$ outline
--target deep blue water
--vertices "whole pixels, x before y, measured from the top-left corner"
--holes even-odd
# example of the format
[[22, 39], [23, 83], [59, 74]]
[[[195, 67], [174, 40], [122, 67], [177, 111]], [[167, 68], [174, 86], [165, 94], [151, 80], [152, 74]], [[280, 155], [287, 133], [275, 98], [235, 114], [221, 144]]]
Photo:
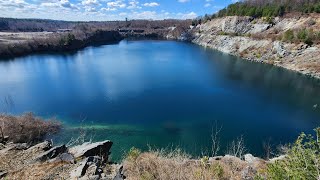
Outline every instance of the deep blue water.
[[[123, 41], [118, 44], [92, 47], [73, 53], [59, 54], [38, 54], [0, 62], [0, 95], [3, 100], [0, 111], [15, 114], [32, 111], [38, 116], [47, 117], [56, 117], [65, 123], [65, 129], [60, 137], [55, 139], [57, 143], [67, 142], [79, 132], [78, 127], [86, 129], [87, 137], [97, 140], [108, 139], [114, 141], [113, 156], [117, 159], [132, 146], [147, 150], [148, 145], [156, 148], [173, 147], [178, 146], [190, 153], [197, 156], [210, 151], [210, 136], [212, 127], [216, 124], [222, 127], [221, 135], [222, 155], [228, 143], [240, 136], [244, 138], [248, 150], [255, 155], [263, 155], [262, 142], [269, 141], [274, 145], [292, 142], [301, 131], [308, 132], [320, 125], [320, 82], [289, 71], [268, 65], [250, 62], [191, 44], [171, 41]], [[319, 107], [314, 108], [317, 103]]]

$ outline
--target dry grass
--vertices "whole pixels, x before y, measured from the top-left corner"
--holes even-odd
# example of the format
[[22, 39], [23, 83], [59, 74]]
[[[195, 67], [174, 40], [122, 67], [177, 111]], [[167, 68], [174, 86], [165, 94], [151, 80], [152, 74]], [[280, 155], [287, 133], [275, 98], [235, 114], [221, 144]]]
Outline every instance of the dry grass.
[[[204, 157], [199, 160], [192, 159], [187, 155], [178, 150], [174, 150], [167, 153], [164, 151], [153, 151], [142, 153], [136, 149], [132, 149], [128, 154], [124, 161], [124, 173], [128, 179], [133, 180], [200, 180], [223, 179], [243, 179], [243, 172], [248, 166], [246, 162], [242, 161], [239, 158], [233, 157], [228, 158], [226, 156], [219, 160], [210, 160], [210, 162], [208, 157]], [[253, 177], [255, 176], [254, 172], [253, 174], [248, 173]]]
[[9, 174], [6, 178], [11, 179], [17, 180], [22, 179], [36, 180], [39, 179], [68, 179], [69, 177], [70, 171], [75, 168], [75, 165], [73, 164], [62, 162], [58, 162], [56, 163], [51, 163], [35, 164], [24, 167], [23, 168]]
[[[36, 117], [31, 113], [26, 113], [25, 115], [19, 116], [4, 115], [0, 115], [0, 128], [3, 132], [4, 137], [5, 136], [9, 136], [9, 141], [11, 141], [15, 143], [28, 143], [32, 144], [43, 141], [44, 140], [46, 136], [56, 133], [60, 130], [61, 126], [61, 125], [58, 121], [52, 120], [44, 120], [40, 118]], [[1, 133], [0, 136], [2, 136]]]

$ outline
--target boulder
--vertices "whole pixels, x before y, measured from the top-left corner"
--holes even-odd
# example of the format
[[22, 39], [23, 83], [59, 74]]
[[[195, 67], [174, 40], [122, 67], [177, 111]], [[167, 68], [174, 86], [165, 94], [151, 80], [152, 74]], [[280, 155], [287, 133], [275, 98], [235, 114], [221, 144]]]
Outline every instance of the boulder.
[[65, 162], [73, 164], [75, 163], [75, 160], [72, 154], [68, 153], [61, 153], [63, 154], [59, 154], [56, 158], [49, 160], [49, 162]]
[[17, 143], [19, 144], [15, 144], [13, 148], [10, 150], [25, 150], [29, 148], [29, 145], [26, 143]]
[[100, 156], [104, 158], [105, 158], [106, 161], [110, 151], [111, 147], [113, 143], [111, 141], [107, 140], [107, 141], [98, 142], [94, 143], [85, 143], [81, 145], [77, 146], [74, 147], [69, 149], [69, 152], [74, 155], [75, 158], [77, 159], [81, 157]]
[[93, 156], [89, 157], [80, 162], [78, 167], [72, 171], [71, 171], [70, 175], [71, 179], [77, 179], [82, 177], [85, 175], [91, 175], [91, 176], [95, 175], [99, 175], [99, 171], [98, 170], [101, 164], [101, 158], [97, 156]]
[[268, 161], [271, 163], [273, 163], [277, 161], [285, 159], [287, 156], [285, 155], [281, 155], [281, 156], [273, 158]]
[[251, 164], [258, 160], [259, 159], [255, 157], [251, 154], [246, 154], [245, 156], [244, 154], [244, 159], [247, 163]]
[[56, 157], [61, 154], [66, 152], [67, 151], [67, 147], [64, 145], [60, 145], [62, 146], [58, 146], [54, 147], [47, 151], [39, 155], [35, 160], [38, 161], [44, 162], [44, 161], [55, 158]]
[[26, 150], [31, 153], [33, 152], [46, 151], [47, 151], [51, 149], [52, 147], [52, 142], [50, 141], [45, 141], [43, 142], [33, 146]]
[[0, 169], [0, 179], [4, 178], [7, 174], [7, 172], [5, 171], [1, 171]]

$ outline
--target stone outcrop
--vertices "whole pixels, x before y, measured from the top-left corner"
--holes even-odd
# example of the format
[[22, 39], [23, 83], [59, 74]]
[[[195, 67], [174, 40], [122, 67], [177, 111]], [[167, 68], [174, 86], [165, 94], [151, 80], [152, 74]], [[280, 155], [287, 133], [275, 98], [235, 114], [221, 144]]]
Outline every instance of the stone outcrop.
[[60, 145], [62, 146], [58, 146], [54, 147], [47, 151], [39, 155], [35, 160], [38, 161], [43, 162], [54, 158], [61, 154], [66, 152], [67, 149], [65, 145]]
[[[254, 19], [250, 17], [243, 17], [233, 16], [229, 17], [217, 18], [195, 27], [192, 32], [193, 32], [192, 42], [202, 46], [218, 50], [222, 52], [241, 57], [247, 60], [271, 64], [301, 73], [313, 77], [320, 78], [320, 49], [319, 45], [309, 46], [303, 43], [298, 44], [294, 43], [288, 43], [278, 40], [277, 37], [289, 29], [319, 28], [320, 23], [317, 22], [320, 18], [320, 17], [279, 18], [275, 18], [271, 24], [262, 19]], [[316, 24], [309, 27], [307, 22], [313, 19], [316, 19]]]
[[96, 156], [98, 155], [103, 157], [107, 157], [109, 154], [111, 147], [113, 143], [110, 141], [101, 141], [103, 142], [89, 143], [85, 143], [81, 145], [73, 147], [69, 149], [69, 152], [74, 155], [75, 158], [84, 157]]
[[3, 148], [0, 152], [0, 179], [4, 177], [8, 179], [38, 179], [39, 177], [42, 179], [80, 179], [84, 180], [89, 179], [115, 179], [123, 178], [122, 169], [119, 170], [119, 164], [113, 164], [108, 161], [108, 157], [110, 153], [110, 149], [112, 145], [112, 141], [105, 141], [93, 143], [84, 143], [78, 146], [69, 148], [65, 145], [55, 146], [53, 148], [51, 141], [46, 141], [30, 147], [20, 148], [15, 148], [23, 145], [21, 144], [12, 144], [14, 143], [3, 144]]

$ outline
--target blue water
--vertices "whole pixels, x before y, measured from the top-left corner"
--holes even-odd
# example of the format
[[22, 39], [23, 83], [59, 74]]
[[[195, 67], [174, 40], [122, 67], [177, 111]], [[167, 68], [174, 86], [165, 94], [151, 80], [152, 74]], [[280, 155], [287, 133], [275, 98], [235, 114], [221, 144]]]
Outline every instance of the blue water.
[[76, 137], [80, 131], [79, 127], [85, 130], [86, 136], [96, 141], [106, 139], [114, 140], [113, 156], [117, 159], [132, 146], [147, 150], [148, 146], [157, 148], [174, 147], [178, 146], [191, 154], [197, 156], [210, 152], [210, 136], [212, 128], [217, 124], [222, 127], [220, 135], [223, 155], [229, 142], [243, 135], [248, 151], [256, 155], [263, 155], [263, 143], [268, 141], [275, 146], [293, 141], [301, 131], [310, 132], [320, 124], [320, 82], [289, 71], [268, 65], [250, 62], [228, 55], [187, 43], [168, 41], [124, 41], [118, 44], [92, 47], [77, 52], [61, 54], [38, 54], [0, 62], [0, 95], [3, 99], [0, 107], [2, 112], [17, 114], [31, 111], [42, 117], [55, 117], [63, 122], [65, 127], [60, 136], [55, 138], [56, 143], [68, 142], [72, 137]]

